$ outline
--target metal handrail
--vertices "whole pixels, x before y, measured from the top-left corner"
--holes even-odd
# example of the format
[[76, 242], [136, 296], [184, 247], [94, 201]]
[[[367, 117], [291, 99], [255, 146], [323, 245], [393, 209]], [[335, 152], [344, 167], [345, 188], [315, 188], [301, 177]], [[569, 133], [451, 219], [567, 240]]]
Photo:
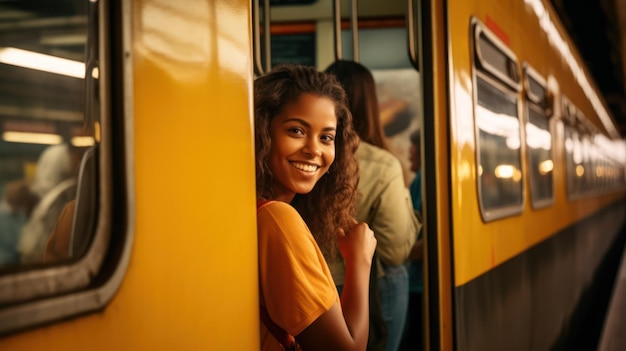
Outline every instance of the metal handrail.
[[263, 75], [271, 70], [271, 38], [270, 27], [271, 23], [270, 10], [270, 0], [263, 0], [264, 8], [263, 38], [265, 53], [264, 57], [265, 59], [265, 67], [263, 66], [261, 56], [260, 18], [260, 0], [253, 0], [253, 24], [254, 68], [255, 73], [259, 76]]
[[341, 28], [341, 0], [333, 0], [333, 9], [334, 29], [333, 34], [334, 32], [335, 52], [335, 60], [337, 61], [342, 60], [342, 51]]
[[259, 13], [260, 9], [259, 2], [261, 0], [253, 0], [253, 7], [252, 11], [253, 21], [253, 55], [254, 71], [257, 76], [261, 76], [265, 73], [262, 65], [260, 51], [260, 22]]
[[358, 0], [351, 0], [351, 13], [350, 11], [351, 26], [353, 45], [353, 61], [359, 62], [359, 51], [358, 28]]
[[407, 23], [407, 43], [409, 59], [410, 62], [415, 69], [419, 71], [419, 64], [417, 51], [415, 43], [415, 26], [414, 7], [413, 0], [407, 0], [407, 9], [406, 13]]
[[[341, 32], [341, 0], [333, 0], [333, 10], [334, 30], [335, 52], [335, 60], [339, 61], [343, 59]], [[351, 8], [350, 19], [353, 43], [353, 61], [358, 62], [359, 60], [358, 26], [358, 0], [351, 0]]]
[[264, 0], [264, 33], [265, 63], [265, 73], [271, 71], [271, 15], [270, 0]]

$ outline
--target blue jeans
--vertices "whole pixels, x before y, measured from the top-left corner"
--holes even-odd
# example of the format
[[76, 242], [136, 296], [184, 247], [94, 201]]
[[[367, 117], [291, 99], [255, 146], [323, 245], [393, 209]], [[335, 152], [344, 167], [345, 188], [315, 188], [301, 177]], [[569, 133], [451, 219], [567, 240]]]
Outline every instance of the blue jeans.
[[401, 341], [405, 325], [409, 300], [409, 282], [407, 268], [403, 265], [395, 267], [387, 267], [382, 265], [386, 275], [378, 279], [379, 289], [381, 294], [382, 308], [383, 316], [387, 324], [388, 330], [387, 347], [387, 351], [397, 351]]

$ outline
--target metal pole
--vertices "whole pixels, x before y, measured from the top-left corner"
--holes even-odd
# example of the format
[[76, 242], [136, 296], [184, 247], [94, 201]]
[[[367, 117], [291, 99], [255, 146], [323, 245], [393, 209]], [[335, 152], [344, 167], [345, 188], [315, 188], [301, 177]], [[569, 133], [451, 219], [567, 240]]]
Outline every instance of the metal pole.
[[359, 60], [359, 52], [358, 29], [358, 0], [351, 0], [351, 26], [353, 45], [353, 61], [358, 62]]
[[334, 30], [335, 52], [335, 60], [337, 61], [342, 60], [342, 51], [341, 28], [341, 0], [333, 0], [333, 6]]

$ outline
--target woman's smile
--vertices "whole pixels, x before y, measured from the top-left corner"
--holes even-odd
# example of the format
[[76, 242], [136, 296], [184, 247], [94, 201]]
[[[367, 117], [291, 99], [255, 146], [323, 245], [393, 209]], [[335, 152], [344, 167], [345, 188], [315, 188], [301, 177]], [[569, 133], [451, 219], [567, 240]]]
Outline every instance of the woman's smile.
[[303, 172], [308, 174], [312, 174], [320, 168], [320, 166], [306, 163], [298, 162], [290, 162], [293, 167]]

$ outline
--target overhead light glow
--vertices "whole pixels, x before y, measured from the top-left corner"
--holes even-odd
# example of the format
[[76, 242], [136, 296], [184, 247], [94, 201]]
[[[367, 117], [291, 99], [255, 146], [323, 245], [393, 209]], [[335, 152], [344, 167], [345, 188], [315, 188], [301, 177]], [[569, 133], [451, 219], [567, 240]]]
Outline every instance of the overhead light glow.
[[5, 131], [2, 135], [2, 139], [7, 142], [25, 143], [36, 144], [48, 144], [46, 145], [60, 144], [62, 140], [61, 136], [57, 134], [45, 133], [19, 132], [15, 131]]
[[495, 176], [499, 178], [512, 178], [514, 175], [516, 169], [517, 168], [511, 165], [502, 164], [497, 166], [494, 171]]
[[585, 171], [584, 167], [581, 165], [577, 165], [575, 169], [576, 174], [578, 177], [582, 177], [584, 175]]
[[94, 145], [94, 138], [90, 136], [76, 136], [71, 138], [71, 144], [76, 147], [86, 147]]
[[81, 62], [48, 55], [38, 53], [30, 51], [9, 47], [0, 48], [0, 62], [8, 64], [32, 69], [79, 78], [84, 78], [85, 70], [85, 65]]
[[548, 159], [543, 161], [538, 165], [539, 171], [539, 172], [541, 175], [545, 175], [553, 171], [554, 167], [554, 164], [552, 160]]

